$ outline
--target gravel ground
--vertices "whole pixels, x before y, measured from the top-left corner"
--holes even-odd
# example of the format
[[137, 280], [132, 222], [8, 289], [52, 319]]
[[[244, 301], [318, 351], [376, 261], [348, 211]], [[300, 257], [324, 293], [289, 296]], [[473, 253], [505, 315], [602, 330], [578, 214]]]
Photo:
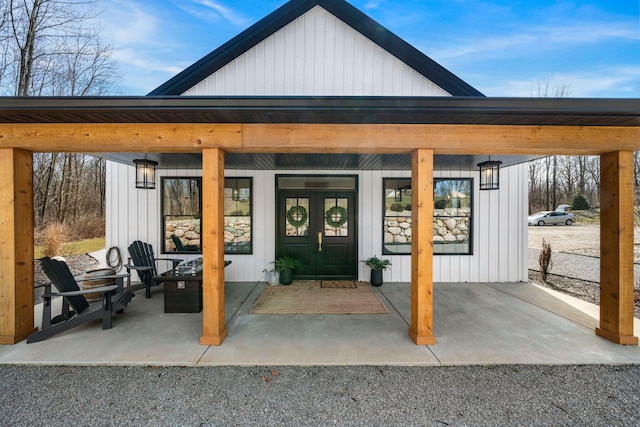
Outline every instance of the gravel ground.
[[[599, 283], [574, 279], [552, 274], [547, 274], [547, 281], [543, 283], [540, 273], [534, 270], [529, 270], [529, 279], [530, 283], [534, 283], [575, 297], [594, 304], [599, 305], [600, 301], [600, 294]], [[636, 289], [634, 301], [634, 318], [640, 318], [640, 290]]]
[[330, 425], [352, 426], [497, 425], [627, 426], [640, 424], [640, 366], [523, 366], [411, 367], [218, 367], [195, 368], [123, 367], [45, 367], [3, 366], [0, 372], [0, 409], [3, 425], [20, 426], [47, 425], [148, 426], [307, 426]]
[[[600, 249], [599, 224], [576, 224], [570, 227], [562, 226], [528, 227], [528, 235], [530, 248], [529, 275], [530, 282], [545, 286], [592, 303], [599, 305], [599, 263]], [[541, 279], [536, 260], [540, 250], [543, 239], [550, 243], [553, 250], [552, 255], [552, 267], [549, 274], [546, 284]], [[634, 317], [640, 318], [640, 266], [636, 265], [636, 282]], [[640, 264], [640, 230], [635, 230], [635, 243], [634, 247], [635, 263]]]
[[[478, 425], [536, 425], [617, 426], [640, 425], [640, 366], [472, 366], [450, 367], [206, 367], [81, 367], [0, 365], [0, 417], [3, 425], [21, 426], [46, 425], [148, 426], [270, 426], [344, 425], [349, 426]], [[597, 304], [599, 300], [599, 284], [551, 275], [544, 285]], [[98, 267], [98, 262], [86, 254], [67, 258], [74, 275]], [[530, 281], [542, 284], [538, 271], [530, 270]], [[47, 282], [36, 263], [36, 283]], [[640, 313], [636, 302], [636, 317]]]

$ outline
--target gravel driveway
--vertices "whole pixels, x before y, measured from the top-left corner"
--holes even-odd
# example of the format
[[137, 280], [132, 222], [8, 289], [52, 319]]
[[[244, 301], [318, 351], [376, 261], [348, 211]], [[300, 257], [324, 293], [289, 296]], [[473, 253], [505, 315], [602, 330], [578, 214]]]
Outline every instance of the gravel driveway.
[[[571, 226], [528, 226], [529, 248], [541, 249], [543, 239], [550, 243], [553, 251], [574, 253], [599, 257], [600, 241], [600, 228], [599, 224], [583, 224], [577, 223]], [[636, 251], [636, 263], [640, 262], [640, 231], [635, 230], [634, 240]]]
[[159, 367], [65, 367], [3, 366], [0, 372], [0, 413], [3, 425], [18, 426], [62, 425], [97, 426], [446, 426], [527, 426], [531, 425], [580, 426], [631, 426], [640, 423], [640, 366], [515, 366], [401, 367], [354, 366], [350, 367], [218, 367], [196, 368]]

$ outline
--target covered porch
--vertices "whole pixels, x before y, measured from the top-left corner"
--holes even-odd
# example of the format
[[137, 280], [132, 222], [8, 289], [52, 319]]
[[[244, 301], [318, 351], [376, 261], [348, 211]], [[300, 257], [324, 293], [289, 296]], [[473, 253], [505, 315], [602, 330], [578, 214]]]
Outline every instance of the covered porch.
[[203, 202], [203, 309], [200, 339], [202, 345], [221, 345], [229, 332], [224, 276], [223, 214], [225, 155], [270, 153], [407, 155], [411, 158], [413, 230], [408, 325], [410, 339], [417, 345], [435, 345], [434, 302], [432, 265], [433, 177], [435, 156], [467, 156], [470, 162], [475, 156], [575, 154], [601, 155], [601, 309], [596, 334], [620, 344], [638, 344], [633, 331], [633, 150], [640, 149], [640, 103], [636, 100], [610, 100], [454, 98], [166, 98], [131, 98], [5, 99], [0, 114], [3, 127], [0, 137], [0, 168], [5, 185], [0, 190], [0, 225], [7, 233], [4, 245], [0, 249], [0, 343], [16, 343], [33, 332], [33, 215], [31, 179], [32, 170], [31, 153], [37, 151], [124, 153], [191, 153], [201, 157], [203, 192], [209, 196]]
[[249, 313], [266, 283], [226, 283], [225, 292], [225, 326], [230, 333], [223, 346], [202, 346], [198, 344], [202, 314], [163, 313], [161, 288], [154, 288], [153, 298], [146, 300], [141, 289], [123, 315], [115, 316], [113, 329], [102, 331], [99, 324], [85, 325], [36, 344], [21, 343], [0, 348], [0, 364], [167, 366], [193, 366], [372, 365], [381, 366], [396, 365], [425, 366], [520, 364], [640, 364], [640, 349], [636, 346], [620, 346], [593, 335], [593, 328], [597, 326], [598, 307], [527, 283], [434, 283], [434, 322], [438, 343], [433, 346], [416, 346], [405, 333], [410, 321], [410, 299], [411, 287], [409, 283], [386, 283], [375, 291], [388, 309], [389, 314], [349, 315], [259, 315]]

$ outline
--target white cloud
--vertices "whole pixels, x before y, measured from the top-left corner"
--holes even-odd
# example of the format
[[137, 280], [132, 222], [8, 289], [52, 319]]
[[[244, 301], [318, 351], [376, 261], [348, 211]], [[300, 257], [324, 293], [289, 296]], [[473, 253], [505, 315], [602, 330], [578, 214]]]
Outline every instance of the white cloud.
[[599, 24], [587, 23], [565, 27], [551, 26], [540, 26], [523, 29], [521, 32], [481, 38], [453, 39], [448, 40], [449, 46], [427, 50], [428, 54], [438, 58], [454, 58], [467, 57], [472, 58], [480, 55], [484, 58], [506, 58], [528, 54], [533, 51], [548, 51], [568, 48], [572, 46], [581, 46], [609, 41], [615, 39], [630, 41], [640, 41], [640, 32], [632, 24], [619, 22], [615, 23], [608, 22]]
[[160, 83], [183, 70], [189, 64], [176, 61], [175, 55], [169, 56], [165, 55], [180, 49], [181, 42], [172, 36], [172, 32], [167, 30], [171, 25], [162, 14], [163, 10], [151, 7], [143, 1], [112, 0], [108, 2], [103, 2], [105, 9], [98, 18], [103, 29], [103, 34], [113, 46], [112, 58], [116, 61], [122, 76], [121, 84], [128, 94], [144, 94]]
[[[617, 98], [640, 97], [640, 66], [622, 67], [603, 68], [581, 72], [570, 72], [557, 73], [552, 76], [543, 76], [553, 82], [568, 85], [569, 96], [578, 98], [589, 97], [606, 97]], [[532, 87], [535, 86], [540, 76], [531, 76], [530, 78], [524, 77], [517, 79], [506, 79], [495, 85], [479, 87], [487, 96], [532, 97]], [[495, 77], [475, 75], [475, 81], [485, 80], [495, 82]]]
[[377, 9], [380, 5], [382, 1], [378, 0], [370, 0], [363, 5], [363, 8], [369, 10], [373, 9]]
[[175, 61], [167, 62], [154, 60], [153, 57], [141, 56], [139, 51], [132, 48], [125, 48], [123, 49], [119, 49], [114, 53], [114, 57], [118, 62], [136, 67], [148, 71], [157, 71], [169, 74], [170, 75], [174, 75], [183, 70], [187, 64], [181, 67], [179, 64], [175, 64]]
[[[224, 5], [217, 1], [211, 0], [196, 0], [195, 3], [205, 7], [213, 11], [215, 15], [221, 17], [229, 22], [233, 25], [239, 27], [246, 27], [253, 21], [240, 13]], [[199, 12], [197, 15], [193, 15], [199, 18], [201, 15]]]
[[106, 35], [117, 45], [146, 44], [154, 44], [161, 43], [159, 35], [159, 30], [162, 26], [161, 21], [158, 17], [144, 11], [141, 6], [133, 2], [116, 0], [108, 3], [108, 8], [99, 16]]

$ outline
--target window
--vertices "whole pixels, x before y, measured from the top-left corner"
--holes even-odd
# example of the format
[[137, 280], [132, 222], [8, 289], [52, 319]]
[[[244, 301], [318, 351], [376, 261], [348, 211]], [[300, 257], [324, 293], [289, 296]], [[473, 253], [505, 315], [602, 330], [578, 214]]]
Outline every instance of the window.
[[180, 178], [162, 177], [162, 223], [164, 236], [162, 252], [195, 253], [201, 253], [201, 202], [202, 198], [201, 191], [201, 178], [186, 177]]
[[[439, 179], [434, 180], [433, 250], [435, 255], [455, 254], [472, 254], [472, 208], [473, 180], [469, 178]], [[411, 253], [412, 230], [411, 193], [411, 178], [384, 178], [383, 183], [384, 190], [383, 247], [383, 255], [402, 255]]]
[[463, 179], [434, 179], [434, 201], [433, 246], [434, 254], [472, 254], [472, 185], [473, 181], [470, 177]]
[[[176, 253], [201, 253], [201, 206], [202, 202], [201, 177], [162, 177], [162, 223], [164, 235], [162, 251]], [[224, 199], [224, 245], [226, 254], [252, 254], [252, 178], [225, 178]]]
[[405, 178], [399, 179], [391, 178], [383, 178], [384, 196], [384, 211], [383, 226], [384, 230], [383, 249], [383, 254], [411, 254], [411, 224], [412, 220], [411, 213], [411, 178]]
[[224, 245], [226, 254], [252, 254], [252, 178], [225, 178], [224, 199]]

